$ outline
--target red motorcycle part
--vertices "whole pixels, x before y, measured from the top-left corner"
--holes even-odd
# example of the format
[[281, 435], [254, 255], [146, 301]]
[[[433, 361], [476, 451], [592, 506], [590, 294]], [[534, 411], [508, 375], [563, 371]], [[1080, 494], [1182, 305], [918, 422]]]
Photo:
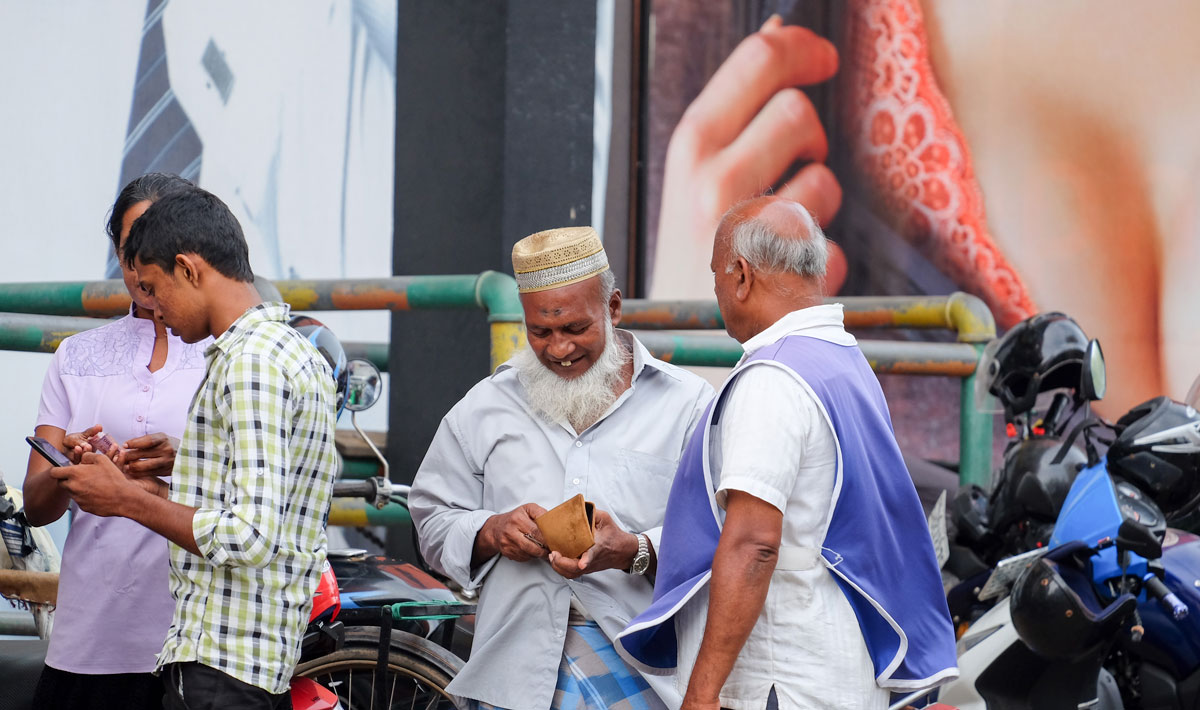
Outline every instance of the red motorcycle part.
[[292, 679], [290, 686], [290, 696], [293, 710], [343, 710], [336, 695], [331, 691], [310, 678], [297, 677]]
[[309, 623], [321, 619], [328, 621], [335, 619], [340, 609], [340, 595], [338, 583], [332, 568], [327, 559], [323, 564], [321, 577], [314, 595], [313, 606], [310, 614]]

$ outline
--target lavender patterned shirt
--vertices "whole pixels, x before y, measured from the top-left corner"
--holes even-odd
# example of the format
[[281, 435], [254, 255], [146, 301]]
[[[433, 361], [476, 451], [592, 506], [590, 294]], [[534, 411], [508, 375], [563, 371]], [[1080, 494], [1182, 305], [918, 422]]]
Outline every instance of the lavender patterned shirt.
[[[73, 519], [63, 551], [57, 607], [46, 662], [55, 669], [84, 674], [152, 672], [175, 606], [168, 590], [167, 542], [131, 519], [98, 517], [82, 511], [72, 502]], [[182, 437], [190, 401], [205, 373], [204, 351], [212, 340], [189, 345], [169, 334], [167, 358], [162, 368], [152, 373], [147, 369], [154, 343], [153, 322], [129, 315], [112, 323], [66, 338], [54, 354], [44, 380], [36, 426], [54, 426], [70, 434], [98, 424], [118, 443], [157, 431], [176, 438]]]

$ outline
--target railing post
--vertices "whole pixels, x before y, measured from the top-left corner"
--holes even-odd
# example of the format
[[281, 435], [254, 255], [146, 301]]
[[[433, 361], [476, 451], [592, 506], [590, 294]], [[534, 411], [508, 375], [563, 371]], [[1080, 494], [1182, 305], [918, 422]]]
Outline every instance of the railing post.
[[486, 271], [480, 274], [476, 282], [476, 303], [487, 310], [491, 337], [491, 371], [506, 361], [524, 344], [523, 308], [519, 299], [515, 278], [502, 273], [493, 271]]
[[[985, 490], [990, 490], [993, 437], [992, 413], [981, 411], [977, 404], [975, 394], [976, 374], [972, 374], [961, 379], [960, 392], [960, 443], [959, 476], [961, 485], [978, 485]], [[985, 345], [980, 343], [972, 344], [978, 355], [982, 355]]]

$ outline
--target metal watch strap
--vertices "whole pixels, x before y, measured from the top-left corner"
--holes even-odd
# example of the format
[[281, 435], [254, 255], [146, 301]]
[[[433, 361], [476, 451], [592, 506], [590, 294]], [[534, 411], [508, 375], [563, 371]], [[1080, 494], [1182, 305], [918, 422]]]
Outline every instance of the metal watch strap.
[[[636, 534], [638, 542], [638, 550], [634, 558], [628, 571], [630, 574], [643, 575], [648, 567], [649, 563], [649, 544], [648, 537], [643, 533]], [[639, 570], [639, 562], [642, 563]]]

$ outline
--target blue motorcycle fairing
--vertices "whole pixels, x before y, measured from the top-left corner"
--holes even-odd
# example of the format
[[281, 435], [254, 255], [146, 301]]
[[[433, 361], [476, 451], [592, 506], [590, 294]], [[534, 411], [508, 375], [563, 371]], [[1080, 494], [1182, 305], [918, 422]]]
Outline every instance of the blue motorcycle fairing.
[[[1070, 541], [1080, 540], [1092, 547], [1105, 537], [1115, 537], [1117, 529], [1123, 520], [1112, 480], [1106, 468], [1105, 459], [1079, 472], [1071, 488], [1061, 510], [1049, 543], [1049, 547], [1056, 547]], [[1100, 582], [1120, 574], [1115, 548], [1110, 547], [1100, 552], [1093, 560], [1093, 579]], [[1133, 555], [1137, 562], [1131, 562], [1131, 572], [1139, 562], [1144, 569], [1144, 558]]]
[[[1119, 494], [1112, 478], [1106, 468], [1106, 461], [1102, 458], [1098, 463], [1081, 471], [1076, 478], [1060, 512], [1048, 546], [1054, 547], [1077, 539], [1093, 547], [1106, 538], [1116, 538], [1120, 526], [1127, 517], [1153, 527], [1163, 523], [1155, 517], [1155, 509], [1143, 502], [1140, 492], [1128, 484], [1121, 484], [1125, 491]], [[1115, 545], [1100, 551], [1093, 559], [1093, 580], [1102, 587], [1106, 581], [1122, 574]], [[1141, 576], [1147, 571], [1146, 559], [1130, 552], [1130, 563], [1124, 573]]]
[[1200, 668], [1200, 589], [1195, 585], [1200, 578], [1200, 537], [1194, 534], [1168, 528], [1162, 559], [1166, 571], [1164, 583], [1189, 609], [1189, 616], [1178, 622], [1153, 599], [1148, 600], [1144, 592], [1139, 597], [1138, 610], [1146, 631], [1142, 644], [1168, 651], [1155, 659], [1158, 664], [1166, 666], [1176, 678], [1186, 678]]
[[[1161, 561], [1165, 568], [1165, 584], [1190, 610], [1189, 616], [1181, 621], [1175, 620], [1142, 590], [1138, 597], [1138, 610], [1146, 633], [1140, 645], [1145, 649], [1147, 658], [1169, 669], [1176, 678], [1186, 678], [1200, 668], [1200, 589], [1196, 586], [1200, 579], [1200, 536], [1168, 528], [1165, 534]], [[1121, 524], [1127, 516], [1139, 519], [1140, 508], [1136, 500], [1130, 501], [1127, 492], [1124, 512], [1116, 487], [1102, 459], [1099, 463], [1081, 471], [1076, 479], [1060, 513], [1050, 543], [1052, 547], [1078, 539], [1092, 546], [1107, 537], [1115, 538]], [[1101, 591], [1108, 589], [1105, 582], [1121, 574], [1115, 546], [1103, 550], [1092, 558], [1093, 581]], [[1146, 559], [1132, 553], [1126, 573], [1140, 577], [1147, 572]], [[1146, 519], [1147, 523], [1162, 524]]]

